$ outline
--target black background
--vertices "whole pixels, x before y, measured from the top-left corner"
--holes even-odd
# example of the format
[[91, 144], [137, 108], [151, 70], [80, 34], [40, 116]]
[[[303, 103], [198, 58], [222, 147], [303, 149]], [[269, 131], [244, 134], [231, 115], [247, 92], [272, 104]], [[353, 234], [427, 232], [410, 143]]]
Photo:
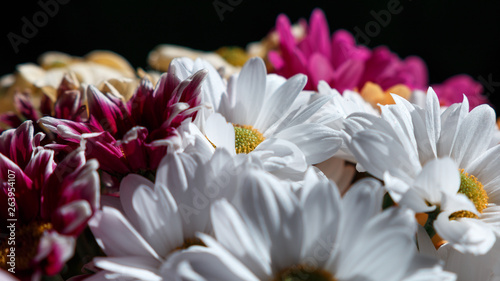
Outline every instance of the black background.
[[[229, 11], [224, 12], [222, 22], [211, 0], [187, 1], [150, 0], [146, 1], [68, 0], [68, 4], [59, 4], [59, 11], [25, 44], [19, 45], [19, 50], [16, 54], [7, 36], [9, 31], [22, 36], [23, 16], [30, 20], [35, 13], [42, 10], [37, 1], [11, 1], [13, 8], [3, 8], [0, 36], [0, 75], [13, 72], [17, 64], [36, 61], [39, 55], [47, 51], [60, 51], [73, 55], [82, 56], [93, 50], [111, 50], [123, 56], [135, 67], [147, 68], [146, 56], [157, 45], [165, 43], [182, 45], [201, 50], [214, 50], [224, 45], [234, 45], [243, 47], [250, 42], [261, 40], [274, 25], [278, 14], [285, 12], [294, 23], [300, 18], [308, 18], [315, 7], [322, 8], [328, 19], [331, 31], [341, 28], [354, 32], [356, 26], [362, 29], [370, 22], [375, 20], [371, 12], [385, 11], [390, 0], [378, 1], [371, 0], [347, 1], [298, 1], [216, 0], [221, 3], [242, 2]], [[386, 27], [382, 27], [378, 35], [370, 39], [368, 46], [386, 45], [401, 56], [418, 55], [426, 61], [429, 71], [430, 83], [438, 83], [455, 74], [467, 73], [477, 80], [482, 77], [495, 83], [486, 86], [485, 92], [494, 104], [500, 105], [500, 38], [499, 1], [447, 1], [399, 0], [402, 12], [392, 16]]]

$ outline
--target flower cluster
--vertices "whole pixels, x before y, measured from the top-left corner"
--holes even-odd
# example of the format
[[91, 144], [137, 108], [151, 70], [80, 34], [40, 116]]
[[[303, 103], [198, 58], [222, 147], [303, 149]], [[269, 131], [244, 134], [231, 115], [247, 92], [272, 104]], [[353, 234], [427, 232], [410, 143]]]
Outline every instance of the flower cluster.
[[[41, 280], [50, 276], [75, 280], [375, 280], [413, 281], [418, 280], [500, 280], [500, 134], [495, 117], [479, 83], [464, 75], [455, 76], [439, 85], [429, 85], [424, 61], [416, 56], [402, 59], [384, 46], [372, 49], [357, 44], [350, 33], [341, 29], [331, 35], [323, 11], [314, 10], [310, 20], [293, 26], [285, 15], [280, 15], [268, 38], [278, 38], [275, 43], [260, 47], [262, 57], [222, 47], [217, 55], [165, 45], [152, 52], [148, 62], [162, 72], [133, 71], [124, 59], [110, 53], [92, 53], [87, 60], [54, 53], [45, 56], [47, 61], [55, 55], [66, 64], [57, 72], [58, 82], [54, 84], [54, 73], [39, 72], [36, 80], [15, 81], [2, 99], [11, 98], [14, 111], [0, 112], [4, 130], [0, 136], [0, 198], [1, 202], [0, 273], [1, 280]], [[39, 66], [26, 66], [13, 77], [26, 76]], [[225, 68], [233, 61], [238, 61], [227, 75]], [[212, 63], [230, 57], [224, 64]]]

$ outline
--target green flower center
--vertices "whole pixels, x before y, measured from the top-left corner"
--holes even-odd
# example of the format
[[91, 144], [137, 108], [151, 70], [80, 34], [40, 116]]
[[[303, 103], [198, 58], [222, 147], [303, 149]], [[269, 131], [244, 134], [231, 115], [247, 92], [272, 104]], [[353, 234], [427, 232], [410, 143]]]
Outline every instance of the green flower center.
[[234, 124], [233, 125], [235, 133], [235, 145], [236, 153], [249, 153], [255, 149], [259, 144], [265, 140], [264, 136], [256, 129], [251, 126]]
[[298, 265], [284, 270], [279, 273], [273, 281], [336, 281], [336, 280], [331, 273], [321, 269], [312, 268], [307, 266], [302, 265]]
[[[482, 183], [474, 176], [466, 173], [462, 168], [460, 172], [461, 182], [460, 187], [458, 193], [461, 193], [467, 196], [474, 204], [478, 212], [482, 213], [488, 204], [488, 196], [486, 192]], [[478, 216], [468, 211], [459, 211], [451, 214], [450, 219], [465, 218], [478, 218]]]

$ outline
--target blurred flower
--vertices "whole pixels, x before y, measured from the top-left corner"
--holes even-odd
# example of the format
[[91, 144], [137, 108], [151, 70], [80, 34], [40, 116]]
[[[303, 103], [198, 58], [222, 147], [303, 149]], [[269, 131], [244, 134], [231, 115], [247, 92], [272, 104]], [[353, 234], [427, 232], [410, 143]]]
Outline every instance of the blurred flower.
[[[312, 13], [309, 25], [305, 25], [306, 34], [303, 39], [298, 39], [293, 36], [289, 19], [284, 15], [280, 15], [277, 20], [276, 29], [279, 35], [279, 50], [269, 52], [269, 59], [277, 73], [288, 78], [298, 73], [306, 74], [309, 80], [305, 88], [309, 90], [316, 90], [319, 81], [324, 80], [332, 87], [339, 91], [359, 89], [368, 96], [382, 96], [382, 101], [386, 100], [391, 101], [390, 94], [383, 91], [390, 90], [399, 94], [405, 95], [415, 89], [423, 89], [427, 87], [427, 70], [425, 64], [419, 57], [409, 57], [403, 60], [383, 46], [370, 50], [363, 46], [356, 45], [354, 38], [350, 33], [344, 30], [338, 30], [330, 37], [328, 24], [322, 11], [316, 8]], [[375, 84], [380, 88], [370, 86], [366, 89], [368, 81]]]
[[[16, 275], [25, 280], [30, 276], [35, 280], [39, 280], [42, 274], [47, 275], [53, 275], [58, 273], [73, 254], [76, 238], [86, 226], [88, 221], [99, 206], [99, 179], [97, 171], [98, 165], [96, 160], [90, 160], [86, 161], [83, 149], [77, 149], [71, 153], [61, 162], [56, 164], [53, 151], [39, 146], [44, 135], [40, 133], [34, 135], [32, 121], [25, 121], [20, 127], [3, 132], [0, 136], [0, 177], [1, 189], [0, 196], [2, 202], [15, 202], [15, 207], [7, 209], [7, 206], [0, 212], [3, 222], [10, 218], [15, 218], [15, 233]], [[0, 268], [8, 269], [7, 258], [10, 248], [7, 239], [2, 239], [0, 247], [2, 254], [0, 258]], [[7, 228], [2, 228], [2, 237], [8, 237]]]
[[47, 117], [40, 119], [41, 124], [53, 133], [58, 135], [57, 143], [46, 145], [52, 149], [71, 151], [74, 147], [78, 147], [83, 139], [87, 141], [85, 152], [88, 158], [96, 158], [100, 164], [100, 169], [106, 173], [101, 178], [111, 191], [115, 191], [121, 178], [130, 173], [139, 173], [152, 177], [161, 159], [166, 153], [168, 146], [175, 146], [178, 133], [176, 129], [184, 121], [195, 117], [199, 106], [199, 87], [206, 74], [206, 71], [200, 71], [183, 81], [179, 80], [175, 72], [175, 67], [171, 67], [167, 73], [163, 74], [155, 89], [149, 79], [143, 79], [133, 96], [126, 103], [122, 97], [110, 92], [103, 94], [93, 86], [88, 87], [87, 92], [89, 119], [83, 122]]
[[469, 103], [471, 109], [472, 109], [481, 104], [485, 104], [489, 103], [487, 97], [483, 96], [483, 89], [482, 85], [478, 82], [474, 80], [468, 75], [456, 75], [446, 80], [440, 84], [432, 85], [432, 87], [436, 93], [442, 106], [449, 106], [455, 103], [460, 103], [463, 99], [463, 95], [467, 96]]
[[[328, 181], [310, 178], [298, 194], [294, 194], [280, 184], [279, 180], [266, 172], [250, 169], [241, 174], [244, 185], [240, 189], [235, 205], [221, 199], [210, 208], [214, 233], [214, 237], [201, 233], [197, 234], [207, 247], [193, 246], [185, 251], [176, 253], [162, 268], [162, 277], [167, 278], [173, 276], [175, 280], [191, 280], [194, 275], [199, 280], [382, 280], [401, 280], [409, 275], [418, 274], [412, 270], [435, 266], [438, 260], [417, 256], [413, 238], [416, 228], [412, 221], [413, 211], [394, 207], [381, 212], [383, 189], [377, 180], [364, 180], [352, 187], [342, 199], [333, 183]], [[443, 280], [449, 273], [436, 270], [434, 278], [424, 280]]]
[[[54, 102], [56, 99], [56, 92], [64, 76], [69, 73], [73, 73], [80, 83], [89, 84], [99, 86], [105, 81], [113, 79], [121, 79], [126, 78], [131, 79], [135, 77], [135, 72], [128, 62], [122, 57], [110, 51], [93, 51], [82, 58], [78, 57], [74, 57], [60, 52], [48, 52], [41, 55], [39, 59], [40, 65], [32, 63], [27, 63], [18, 65], [15, 74], [12, 74], [2, 79], [3, 93], [0, 93], [0, 98], [2, 98], [2, 104], [6, 103], [13, 105], [12, 101], [16, 92], [20, 92], [29, 95], [35, 108], [39, 108], [43, 96], [46, 95]], [[0, 113], [16, 110], [13, 106], [8, 107], [2, 107]]]
[[[360, 169], [364, 169], [374, 176], [384, 181], [385, 185], [394, 201], [412, 208], [418, 212], [425, 212], [429, 215], [427, 229], [432, 237], [435, 231], [458, 250], [465, 253], [484, 254], [491, 248], [500, 230], [497, 223], [500, 219], [499, 196], [500, 186], [496, 168], [500, 163], [499, 153], [500, 145], [492, 146], [492, 138], [495, 131], [495, 115], [493, 109], [487, 105], [481, 105], [469, 112], [468, 100], [465, 96], [463, 103], [451, 105], [442, 113], [436, 93], [430, 88], [427, 94], [426, 108], [422, 109], [395, 95], [396, 105], [381, 106], [381, 118], [361, 113], [348, 117], [345, 122], [346, 141], [351, 151], [356, 157]], [[448, 157], [453, 160], [455, 169], [445, 165], [442, 159], [439, 165], [436, 160]], [[459, 196], [452, 194], [458, 190]], [[432, 164], [431, 168], [425, 167]]]
[[215, 51], [215, 53], [219, 54], [221, 57], [232, 65], [236, 66], [241, 67], [245, 64], [249, 57], [245, 51], [245, 50], [239, 47], [234, 46], [230, 46], [230, 47], [225, 46], [220, 48]]
[[81, 121], [85, 118], [84, 114], [86, 113], [85, 108], [82, 102], [83, 99], [79, 84], [74, 75], [66, 74], [57, 89], [55, 103], [48, 96], [44, 95], [38, 110], [29, 95], [25, 93], [17, 92], [14, 96], [14, 104], [17, 112], [8, 112], [0, 115], [0, 122], [5, 124], [10, 128], [16, 128], [21, 125], [24, 121], [29, 120], [34, 121], [35, 133], [42, 132], [46, 132], [37, 123], [38, 120], [44, 116], [52, 116], [56, 118], [72, 120], [77, 121]]
[[207, 61], [217, 69], [222, 76], [228, 77], [240, 71], [240, 66], [232, 64], [224, 59], [222, 55], [215, 52], [206, 52], [175, 45], [164, 44], [157, 46], [157, 47], [148, 54], [148, 63], [152, 68], [163, 72], [168, 70], [173, 59], [182, 57], [186, 57], [194, 60], [198, 58], [201, 58]]

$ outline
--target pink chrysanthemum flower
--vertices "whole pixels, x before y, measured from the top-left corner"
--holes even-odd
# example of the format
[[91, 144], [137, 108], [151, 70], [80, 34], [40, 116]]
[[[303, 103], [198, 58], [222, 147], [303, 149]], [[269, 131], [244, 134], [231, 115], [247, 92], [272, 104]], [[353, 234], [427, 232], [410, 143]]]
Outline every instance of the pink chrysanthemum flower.
[[57, 144], [51, 144], [47, 146], [56, 150], [70, 150], [74, 147], [78, 147], [84, 138], [86, 142], [86, 157], [95, 158], [100, 162], [101, 179], [110, 192], [116, 191], [120, 179], [131, 173], [138, 173], [150, 178], [154, 177], [154, 173], [169, 146], [176, 143], [178, 134], [176, 129], [185, 120], [195, 117], [200, 104], [199, 96], [201, 83], [206, 75], [206, 71], [202, 70], [181, 82], [175, 73], [175, 68], [171, 67], [168, 73], [163, 74], [155, 88], [149, 80], [143, 79], [133, 96], [126, 103], [122, 98], [111, 93], [102, 93], [93, 86], [89, 86], [87, 90], [87, 97], [89, 116], [88, 121], [80, 122], [49, 117], [40, 118], [40, 123], [53, 133], [58, 135]]
[[[76, 149], [57, 165], [54, 159], [54, 151], [39, 146], [45, 134], [41, 133], [34, 134], [34, 129], [31, 121], [26, 121], [16, 129], [7, 130], [0, 135], [0, 202], [4, 202], [0, 214], [2, 223], [0, 245], [0, 267], [16, 274], [21, 280], [39, 280], [42, 275], [53, 275], [58, 273], [73, 254], [77, 236], [83, 231], [87, 223], [99, 206], [99, 179], [97, 171], [98, 165], [96, 160], [86, 160], [83, 148]], [[15, 254], [15, 262], [10, 264], [12, 252]]]
[[298, 40], [293, 36], [289, 19], [284, 15], [280, 15], [277, 20], [276, 29], [279, 36], [279, 50], [269, 52], [269, 59], [277, 73], [288, 78], [298, 73], [306, 74], [309, 79], [306, 89], [316, 90], [319, 81], [324, 80], [332, 87], [341, 92], [347, 89], [351, 90], [355, 89], [362, 90], [368, 82], [377, 84], [384, 91], [396, 86], [404, 85], [410, 90], [427, 88], [427, 70], [424, 62], [419, 57], [409, 57], [402, 61], [395, 53], [393, 53], [386, 47], [382, 46], [372, 50], [360, 45], [356, 45], [353, 35], [344, 30], [338, 30], [330, 37], [328, 24], [323, 13], [320, 9], [315, 9], [312, 13], [308, 27], [304, 20], [301, 24], [305, 25], [306, 34], [302, 40]]

